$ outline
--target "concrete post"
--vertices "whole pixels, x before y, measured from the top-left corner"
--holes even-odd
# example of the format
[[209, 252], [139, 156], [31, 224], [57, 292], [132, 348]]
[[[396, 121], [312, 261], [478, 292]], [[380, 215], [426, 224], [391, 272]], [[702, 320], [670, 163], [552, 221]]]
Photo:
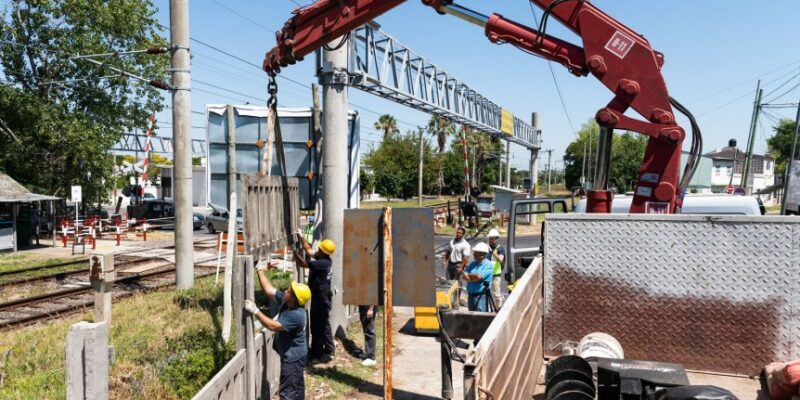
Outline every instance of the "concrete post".
[[[228, 174], [228, 190], [227, 195], [236, 192], [238, 196], [237, 174], [236, 161], [236, 136], [235, 113], [234, 107], [231, 105], [227, 105], [226, 108], [227, 136], [228, 147], [227, 151], [228, 161], [228, 166], [227, 170]], [[231, 209], [230, 203], [228, 203], [228, 207], [229, 215], [235, 215], [236, 211]]]
[[348, 95], [346, 74], [341, 73], [347, 69], [347, 53], [348, 43], [341, 44], [341, 38], [336, 38], [328, 45], [337, 50], [324, 50], [322, 68], [320, 78], [323, 89], [323, 132], [325, 144], [323, 148], [323, 172], [322, 176], [323, 188], [323, 236], [332, 240], [339, 247], [332, 256], [332, 284], [333, 294], [330, 318], [331, 327], [335, 335], [341, 337], [346, 336], [346, 327], [347, 307], [343, 304], [342, 289], [342, 255], [344, 210], [347, 206], [348, 194], [348, 128], [347, 113]]
[[507, 140], [506, 145], [506, 165], [505, 182], [505, 186], [508, 188], [512, 187], [511, 186], [511, 166], [510, 162], [511, 158], [511, 142]]
[[[531, 149], [531, 153], [529, 165], [529, 177], [531, 184], [530, 183], [529, 193], [532, 198], [535, 194], [535, 186], [538, 179], [539, 150], [538, 148], [537, 148], [535, 149]], [[539, 131], [539, 118], [537, 112], [533, 112], [531, 120], [535, 132], [534, 134], [538, 136], [539, 145], [541, 145], [541, 135]]]
[[113, 285], [116, 278], [116, 273], [114, 263], [114, 251], [95, 251], [90, 255], [89, 260], [90, 282], [93, 289], [95, 298], [94, 305], [94, 322], [106, 322], [110, 324], [112, 312], [112, 305]]
[[170, 0], [170, 15], [172, 59], [172, 93], [174, 153], [175, 221], [175, 249], [176, 285], [179, 290], [193, 287], [194, 281], [192, 192], [191, 124], [190, 60], [188, 14], [188, 0]]
[[66, 400], [108, 400], [109, 353], [108, 344], [108, 322], [92, 323], [83, 321], [71, 326], [68, 332], [66, 343]]
[[[247, 400], [256, 400], [256, 379], [257, 363], [254, 338], [254, 323], [252, 314], [248, 313], [243, 313], [242, 325], [242, 329], [245, 333], [245, 339], [244, 343], [246, 351], [246, 378]], [[252, 254], [243, 257], [245, 261], [243, 265], [242, 273], [244, 280], [244, 295], [246, 300], [254, 301], [254, 262]]]

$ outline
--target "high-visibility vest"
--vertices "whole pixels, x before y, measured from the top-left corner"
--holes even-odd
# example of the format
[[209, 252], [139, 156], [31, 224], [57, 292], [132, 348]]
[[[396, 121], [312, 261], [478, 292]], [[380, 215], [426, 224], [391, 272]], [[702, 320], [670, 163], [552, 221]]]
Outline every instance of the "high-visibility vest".
[[498, 255], [499, 248], [500, 250], [502, 246], [498, 244], [498, 245], [492, 252], [492, 260], [491, 260], [493, 264], [493, 275], [498, 275], [502, 274], [502, 262], [498, 260]]
[[314, 229], [313, 224], [308, 223], [310, 224], [307, 224], [304, 230], [304, 237], [307, 243], [312, 244], [314, 239], [313, 235], [314, 233]]

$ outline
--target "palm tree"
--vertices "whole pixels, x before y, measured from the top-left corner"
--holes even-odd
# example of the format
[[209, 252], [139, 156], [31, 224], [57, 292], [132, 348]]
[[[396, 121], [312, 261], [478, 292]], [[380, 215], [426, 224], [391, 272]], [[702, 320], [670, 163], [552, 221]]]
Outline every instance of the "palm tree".
[[444, 183], [443, 168], [444, 166], [442, 160], [447, 139], [449, 135], [455, 134], [455, 124], [450, 120], [442, 116], [432, 115], [429, 121], [427, 129], [430, 134], [436, 137], [438, 148], [438, 155], [439, 161], [437, 179], [436, 183], [438, 195], [441, 196]]
[[392, 115], [388, 114], [384, 114], [379, 117], [378, 121], [374, 123], [374, 127], [376, 130], [380, 130], [384, 132], [383, 139], [386, 139], [389, 135], [399, 133], [399, 130], [397, 126], [397, 121]]

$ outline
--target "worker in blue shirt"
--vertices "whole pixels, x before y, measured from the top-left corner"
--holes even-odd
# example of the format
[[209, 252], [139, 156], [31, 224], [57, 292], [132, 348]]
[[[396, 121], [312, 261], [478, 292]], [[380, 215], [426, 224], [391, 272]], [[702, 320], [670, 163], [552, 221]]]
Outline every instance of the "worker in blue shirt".
[[276, 289], [265, 274], [266, 263], [259, 263], [256, 267], [259, 280], [264, 294], [280, 304], [277, 318], [271, 318], [262, 313], [252, 300], [245, 300], [244, 309], [258, 319], [264, 327], [276, 333], [273, 347], [279, 355], [281, 361], [279, 391], [281, 400], [305, 400], [304, 366], [305, 367], [308, 348], [306, 342], [306, 315], [304, 307], [311, 297], [311, 290], [306, 284], [291, 282], [291, 287], [284, 291]]
[[471, 311], [479, 311], [488, 312], [487, 306], [489, 293], [488, 289], [491, 284], [493, 276], [493, 264], [485, 257], [489, 251], [489, 247], [486, 243], [480, 242], [473, 249], [473, 260], [466, 269], [463, 274], [464, 280], [467, 282], [466, 287], [468, 294], [468, 309]]

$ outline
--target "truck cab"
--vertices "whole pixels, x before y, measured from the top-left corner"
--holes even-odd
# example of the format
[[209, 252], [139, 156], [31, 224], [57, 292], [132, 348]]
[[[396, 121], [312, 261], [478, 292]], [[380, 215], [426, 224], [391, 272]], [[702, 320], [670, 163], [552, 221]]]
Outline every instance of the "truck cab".
[[[534, 198], [513, 200], [510, 209], [508, 231], [506, 248], [508, 253], [505, 274], [506, 281], [510, 284], [519, 279], [532, 262], [534, 258], [541, 254], [544, 241], [544, 215], [554, 213], [568, 213], [566, 198]], [[536, 239], [538, 233], [540, 240]]]

